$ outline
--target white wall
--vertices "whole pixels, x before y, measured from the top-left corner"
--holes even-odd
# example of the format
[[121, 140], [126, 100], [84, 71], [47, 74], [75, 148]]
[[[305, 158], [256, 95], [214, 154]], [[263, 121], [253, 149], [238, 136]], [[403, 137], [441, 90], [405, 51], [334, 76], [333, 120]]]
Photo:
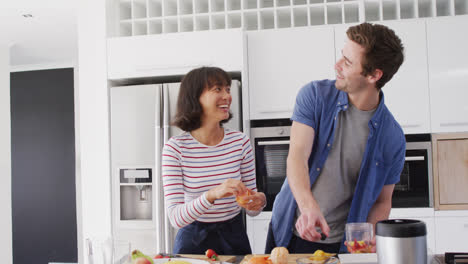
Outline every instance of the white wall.
[[85, 239], [92, 237], [102, 237], [111, 236], [111, 192], [110, 169], [109, 126], [109, 111], [106, 62], [106, 1], [83, 0], [78, 3], [78, 55], [77, 84], [75, 92], [76, 160], [78, 244], [78, 255], [79, 263], [88, 263], [86, 256]]
[[0, 128], [0, 209], [1, 215], [0, 220], [0, 258], [2, 263], [12, 263], [12, 218], [11, 195], [11, 137], [10, 92], [9, 45], [4, 45], [0, 43]]

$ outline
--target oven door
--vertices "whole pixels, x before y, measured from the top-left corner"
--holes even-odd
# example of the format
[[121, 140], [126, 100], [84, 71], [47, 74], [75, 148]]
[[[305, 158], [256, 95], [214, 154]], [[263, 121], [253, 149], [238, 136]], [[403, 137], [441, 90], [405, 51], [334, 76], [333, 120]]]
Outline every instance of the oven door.
[[400, 176], [400, 182], [395, 185], [395, 187], [392, 199], [392, 207], [397, 208], [426, 207], [432, 207], [432, 176], [431, 169], [432, 171], [431, 160], [432, 161], [430, 143], [428, 147], [426, 144], [422, 145], [420, 141], [418, 145], [407, 144], [406, 156], [403, 170]]
[[279, 192], [286, 177], [286, 164], [289, 148], [289, 137], [272, 137], [270, 138], [259, 138], [255, 139], [255, 148], [256, 168], [257, 186], [258, 190], [265, 193], [267, 200], [267, 205], [263, 211], [271, 211], [275, 197]]

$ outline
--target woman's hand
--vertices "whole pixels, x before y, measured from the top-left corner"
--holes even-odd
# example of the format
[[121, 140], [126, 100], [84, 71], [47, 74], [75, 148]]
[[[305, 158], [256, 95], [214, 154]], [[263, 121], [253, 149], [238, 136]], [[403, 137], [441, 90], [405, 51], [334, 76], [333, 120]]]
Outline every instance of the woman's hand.
[[257, 192], [250, 190], [251, 193], [254, 193], [252, 194], [241, 198], [244, 200], [249, 202], [241, 204], [238, 204], [242, 207], [250, 211], [258, 211], [262, 209], [266, 204], [266, 197], [264, 193], [262, 192]]
[[209, 202], [213, 204], [215, 200], [227, 197], [236, 195], [247, 192], [247, 189], [244, 184], [240, 181], [235, 179], [227, 179], [221, 184], [211, 189], [206, 193], [206, 197]]

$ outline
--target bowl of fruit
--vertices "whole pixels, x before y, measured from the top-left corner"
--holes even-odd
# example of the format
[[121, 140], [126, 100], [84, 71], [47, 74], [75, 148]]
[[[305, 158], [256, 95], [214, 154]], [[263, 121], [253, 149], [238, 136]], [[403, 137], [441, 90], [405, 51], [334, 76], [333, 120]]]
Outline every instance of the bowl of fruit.
[[297, 259], [296, 262], [298, 264], [325, 264], [339, 263], [337, 257], [336, 259], [336, 254], [332, 253], [327, 253], [321, 250], [316, 250], [312, 256]]

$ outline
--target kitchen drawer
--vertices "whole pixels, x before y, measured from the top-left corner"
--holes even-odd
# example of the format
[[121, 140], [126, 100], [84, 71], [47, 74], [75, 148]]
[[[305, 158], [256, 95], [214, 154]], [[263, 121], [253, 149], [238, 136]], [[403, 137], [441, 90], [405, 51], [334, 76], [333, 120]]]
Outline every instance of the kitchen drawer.
[[441, 254], [445, 252], [468, 252], [468, 245], [467, 241], [468, 237], [468, 217], [435, 217], [435, 229], [436, 253]]
[[265, 248], [268, 231], [269, 224], [271, 219], [271, 212], [261, 212], [258, 216], [254, 217], [247, 216], [247, 232], [251, 246], [253, 254], [263, 254]]

